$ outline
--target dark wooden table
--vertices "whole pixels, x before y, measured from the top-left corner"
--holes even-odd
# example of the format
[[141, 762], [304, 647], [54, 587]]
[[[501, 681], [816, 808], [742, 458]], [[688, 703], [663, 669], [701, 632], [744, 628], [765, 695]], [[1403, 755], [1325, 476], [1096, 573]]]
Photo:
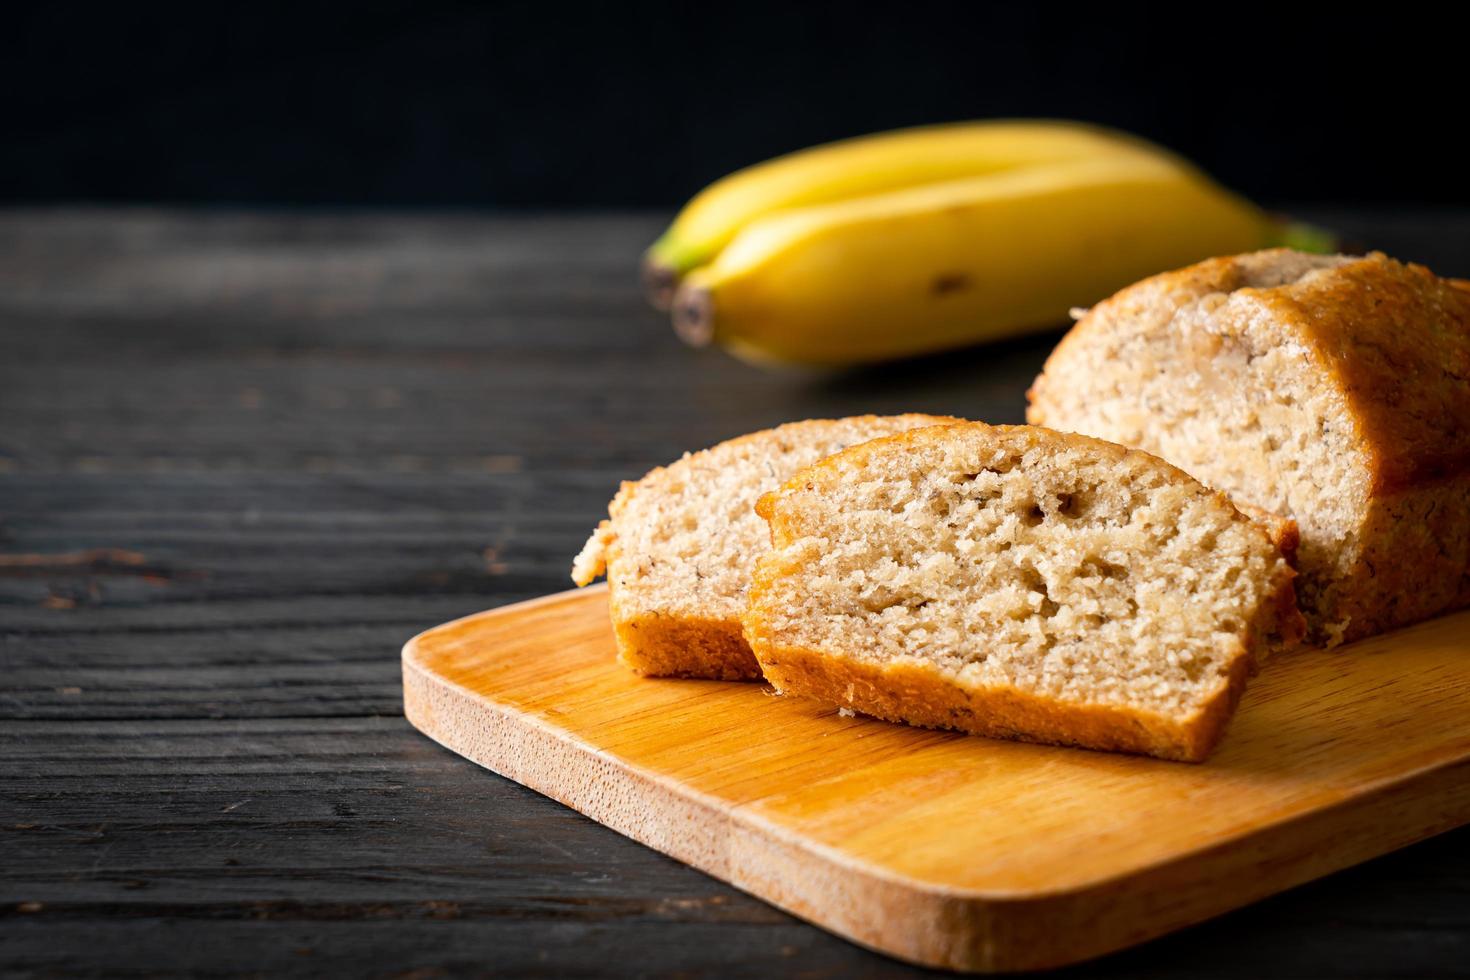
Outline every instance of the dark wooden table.
[[[206, 974], [435, 976], [460, 973], [883, 976], [917, 972], [847, 944], [455, 757], [413, 732], [400, 716], [399, 647], [412, 633], [455, 616], [568, 587], [568, 564], [620, 479], [736, 433], [798, 417], [914, 409], [1017, 422], [1025, 388], [1056, 335], [885, 368], [830, 375], [757, 372], [714, 351], [688, 351], [638, 299], [635, 256], [658, 228], [655, 215], [519, 218], [62, 211], [0, 212], [0, 972], [7, 974]], [[1470, 830], [1461, 830], [1075, 972], [1111, 976], [1470, 976]], [[1320, 214], [1359, 241], [1463, 276], [1470, 272], [1470, 214]]]

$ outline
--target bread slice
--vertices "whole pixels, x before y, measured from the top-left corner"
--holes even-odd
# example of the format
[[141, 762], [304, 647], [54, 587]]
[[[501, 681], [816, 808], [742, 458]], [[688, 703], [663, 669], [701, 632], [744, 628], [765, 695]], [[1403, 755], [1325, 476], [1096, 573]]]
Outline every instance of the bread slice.
[[966, 423], [921, 429], [865, 443], [816, 463], [761, 500], [757, 510], [769, 521], [773, 543], [754, 576], [744, 631], [769, 682], [785, 693], [807, 695], [889, 720], [1008, 738], [1143, 753], [1171, 759], [1201, 761], [1219, 740], [1249, 674], [1271, 645], [1290, 641], [1302, 631], [1292, 592], [1293, 573], [1265, 531], [1223, 497], [1160, 459], [1098, 440], [1031, 427]]
[[911, 428], [955, 419], [912, 414], [889, 417], [872, 416], [796, 422], [731, 440], [652, 471], [637, 482], [625, 482], [609, 507], [610, 519], [602, 522], [574, 562], [572, 578], [582, 586], [606, 572], [610, 588], [610, 608], [620, 661], [641, 674], [735, 680], [760, 678], [760, 669], [742, 635], [740, 621], [755, 560], [768, 544], [768, 530], [753, 508], [759, 496], [805, 466], [844, 447]]
[[1273, 250], [1208, 261], [1139, 282], [1094, 307], [1057, 346], [1030, 392], [1029, 422], [1139, 447], [1171, 461], [1241, 503], [1295, 519], [1300, 531], [1298, 590], [1314, 641], [1329, 646], [1470, 605], [1470, 284], [1437, 278], [1427, 270], [1376, 254], [1358, 258]]

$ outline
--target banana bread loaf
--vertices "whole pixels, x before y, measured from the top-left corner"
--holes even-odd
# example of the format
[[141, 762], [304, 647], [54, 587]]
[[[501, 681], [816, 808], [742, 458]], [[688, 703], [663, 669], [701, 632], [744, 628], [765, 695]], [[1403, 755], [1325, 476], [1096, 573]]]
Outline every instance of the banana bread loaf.
[[1334, 645], [1470, 604], [1470, 286], [1375, 253], [1365, 257], [1317, 256], [1275, 250], [1201, 262], [1130, 286], [1087, 312], [1053, 352], [1029, 394], [1031, 423], [1091, 435], [1154, 452], [1245, 504], [1295, 519], [1300, 531], [1298, 594], [1315, 642]]

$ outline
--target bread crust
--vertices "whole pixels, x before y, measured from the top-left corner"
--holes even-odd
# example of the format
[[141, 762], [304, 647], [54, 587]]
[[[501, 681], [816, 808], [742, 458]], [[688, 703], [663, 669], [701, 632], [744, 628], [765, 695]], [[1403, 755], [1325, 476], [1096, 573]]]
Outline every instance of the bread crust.
[[1284, 517], [1240, 501], [1231, 500], [1232, 504], [1245, 516], [1263, 529], [1273, 544], [1294, 571], [1298, 568], [1298, 549], [1300, 545], [1300, 533], [1299, 526], [1292, 518]]
[[1356, 563], [1336, 583], [1333, 607], [1319, 626], [1319, 642], [1351, 641], [1470, 605], [1470, 283], [1437, 277], [1420, 265], [1397, 262], [1378, 252], [1351, 259], [1277, 285], [1249, 285], [1264, 267], [1300, 259], [1286, 249], [1209, 260], [1141, 281], [1099, 304], [1060, 341], [1029, 393], [1028, 422], [1067, 428], [1069, 419], [1056, 413], [1048, 385], [1084, 347], [1131, 323], [1136, 311], [1172, 308], [1213, 293], [1246, 292], [1275, 327], [1298, 343], [1322, 379], [1347, 409], [1346, 425], [1367, 469], [1368, 498], [1358, 524]]
[[664, 615], [644, 615], [621, 618], [615, 612], [612, 616], [619, 661], [634, 672], [647, 676], [696, 678], [731, 681], [759, 680], [762, 676], [761, 669], [744, 637], [740, 621]]
[[1013, 688], [972, 688], [955, 683], [924, 662], [898, 662], [881, 666], [807, 648], [764, 644], [755, 640], [766, 679], [780, 692], [810, 697], [889, 721], [1005, 739], [1147, 755], [1175, 761], [1200, 762], [1206, 759], [1220, 740], [1244, 690], [1252, 661], [1249, 656], [1234, 660], [1221, 688], [1196, 715], [1182, 723], [1161, 715], [1137, 711], [1124, 706], [1075, 704], [1054, 700]]
[[1379, 252], [1278, 288], [1258, 291], [1260, 300], [1316, 353], [1326, 373], [1341, 389], [1354, 416], [1360, 441], [1372, 460], [1374, 495], [1383, 495], [1463, 475], [1470, 471], [1470, 294], [1437, 277], [1422, 265], [1398, 263]]
[[[867, 662], [840, 652], [782, 644], [774, 632], [762, 597], [782, 574], [766, 561], [757, 568], [744, 621], [745, 634], [767, 680], [784, 693], [808, 696], [887, 720], [926, 727], [953, 729], [985, 736], [1143, 754], [1171, 760], [1197, 762], [1204, 760], [1219, 742], [1248, 680], [1270, 651], [1297, 645], [1306, 628], [1296, 604], [1292, 570], [1283, 563], [1272, 594], [1260, 603], [1253, 620], [1242, 630], [1240, 651], [1205, 704], [1191, 716], [1182, 720], [1121, 705], [1071, 702], [1009, 687], [966, 685], [923, 660], [905, 660], [884, 664]], [[815, 489], [844, 478], [844, 466], [861, 466], [867, 456], [895, 443], [912, 445], [921, 440], [944, 439], [951, 424], [882, 437], [817, 462], [761, 498], [756, 509], [771, 525], [773, 545], [781, 548], [796, 536], [780, 507], [783, 494]], [[1122, 462], [1127, 456], [1198, 487], [1198, 481], [1163, 459], [1091, 437], [1020, 426], [988, 426], [972, 422], [964, 427], [984, 427], [1024, 448], [1051, 441], [1085, 446]], [[1273, 551], [1294, 547], [1295, 525], [1288, 521], [1259, 522], [1240, 512], [1225, 494], [1199, 487], [1249, 528]]]

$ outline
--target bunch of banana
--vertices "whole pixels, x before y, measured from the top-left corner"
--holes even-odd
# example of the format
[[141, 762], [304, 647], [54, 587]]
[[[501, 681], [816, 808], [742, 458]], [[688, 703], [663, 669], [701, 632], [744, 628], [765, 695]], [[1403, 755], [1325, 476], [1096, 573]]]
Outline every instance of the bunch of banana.
[[1280, 224], [1170, 153], [1124, 134], [1072, 123], [1018, 121], [965, 123], [900, 131], [813, 148], [749, 168], [718, 181], [694, 198], [645, 256], [645, 279], [653, 303], [672, 310], [676, 332], [692, 344], [718, 343], [748, 360], [846, 366], [929, 352], [1056, 326], [1072, 307], [1085, 306], [1142, 277], [1213, 255], [1247, 251], [1293, 238], [1299, 246], [1330, 247], [1321, 234]]

